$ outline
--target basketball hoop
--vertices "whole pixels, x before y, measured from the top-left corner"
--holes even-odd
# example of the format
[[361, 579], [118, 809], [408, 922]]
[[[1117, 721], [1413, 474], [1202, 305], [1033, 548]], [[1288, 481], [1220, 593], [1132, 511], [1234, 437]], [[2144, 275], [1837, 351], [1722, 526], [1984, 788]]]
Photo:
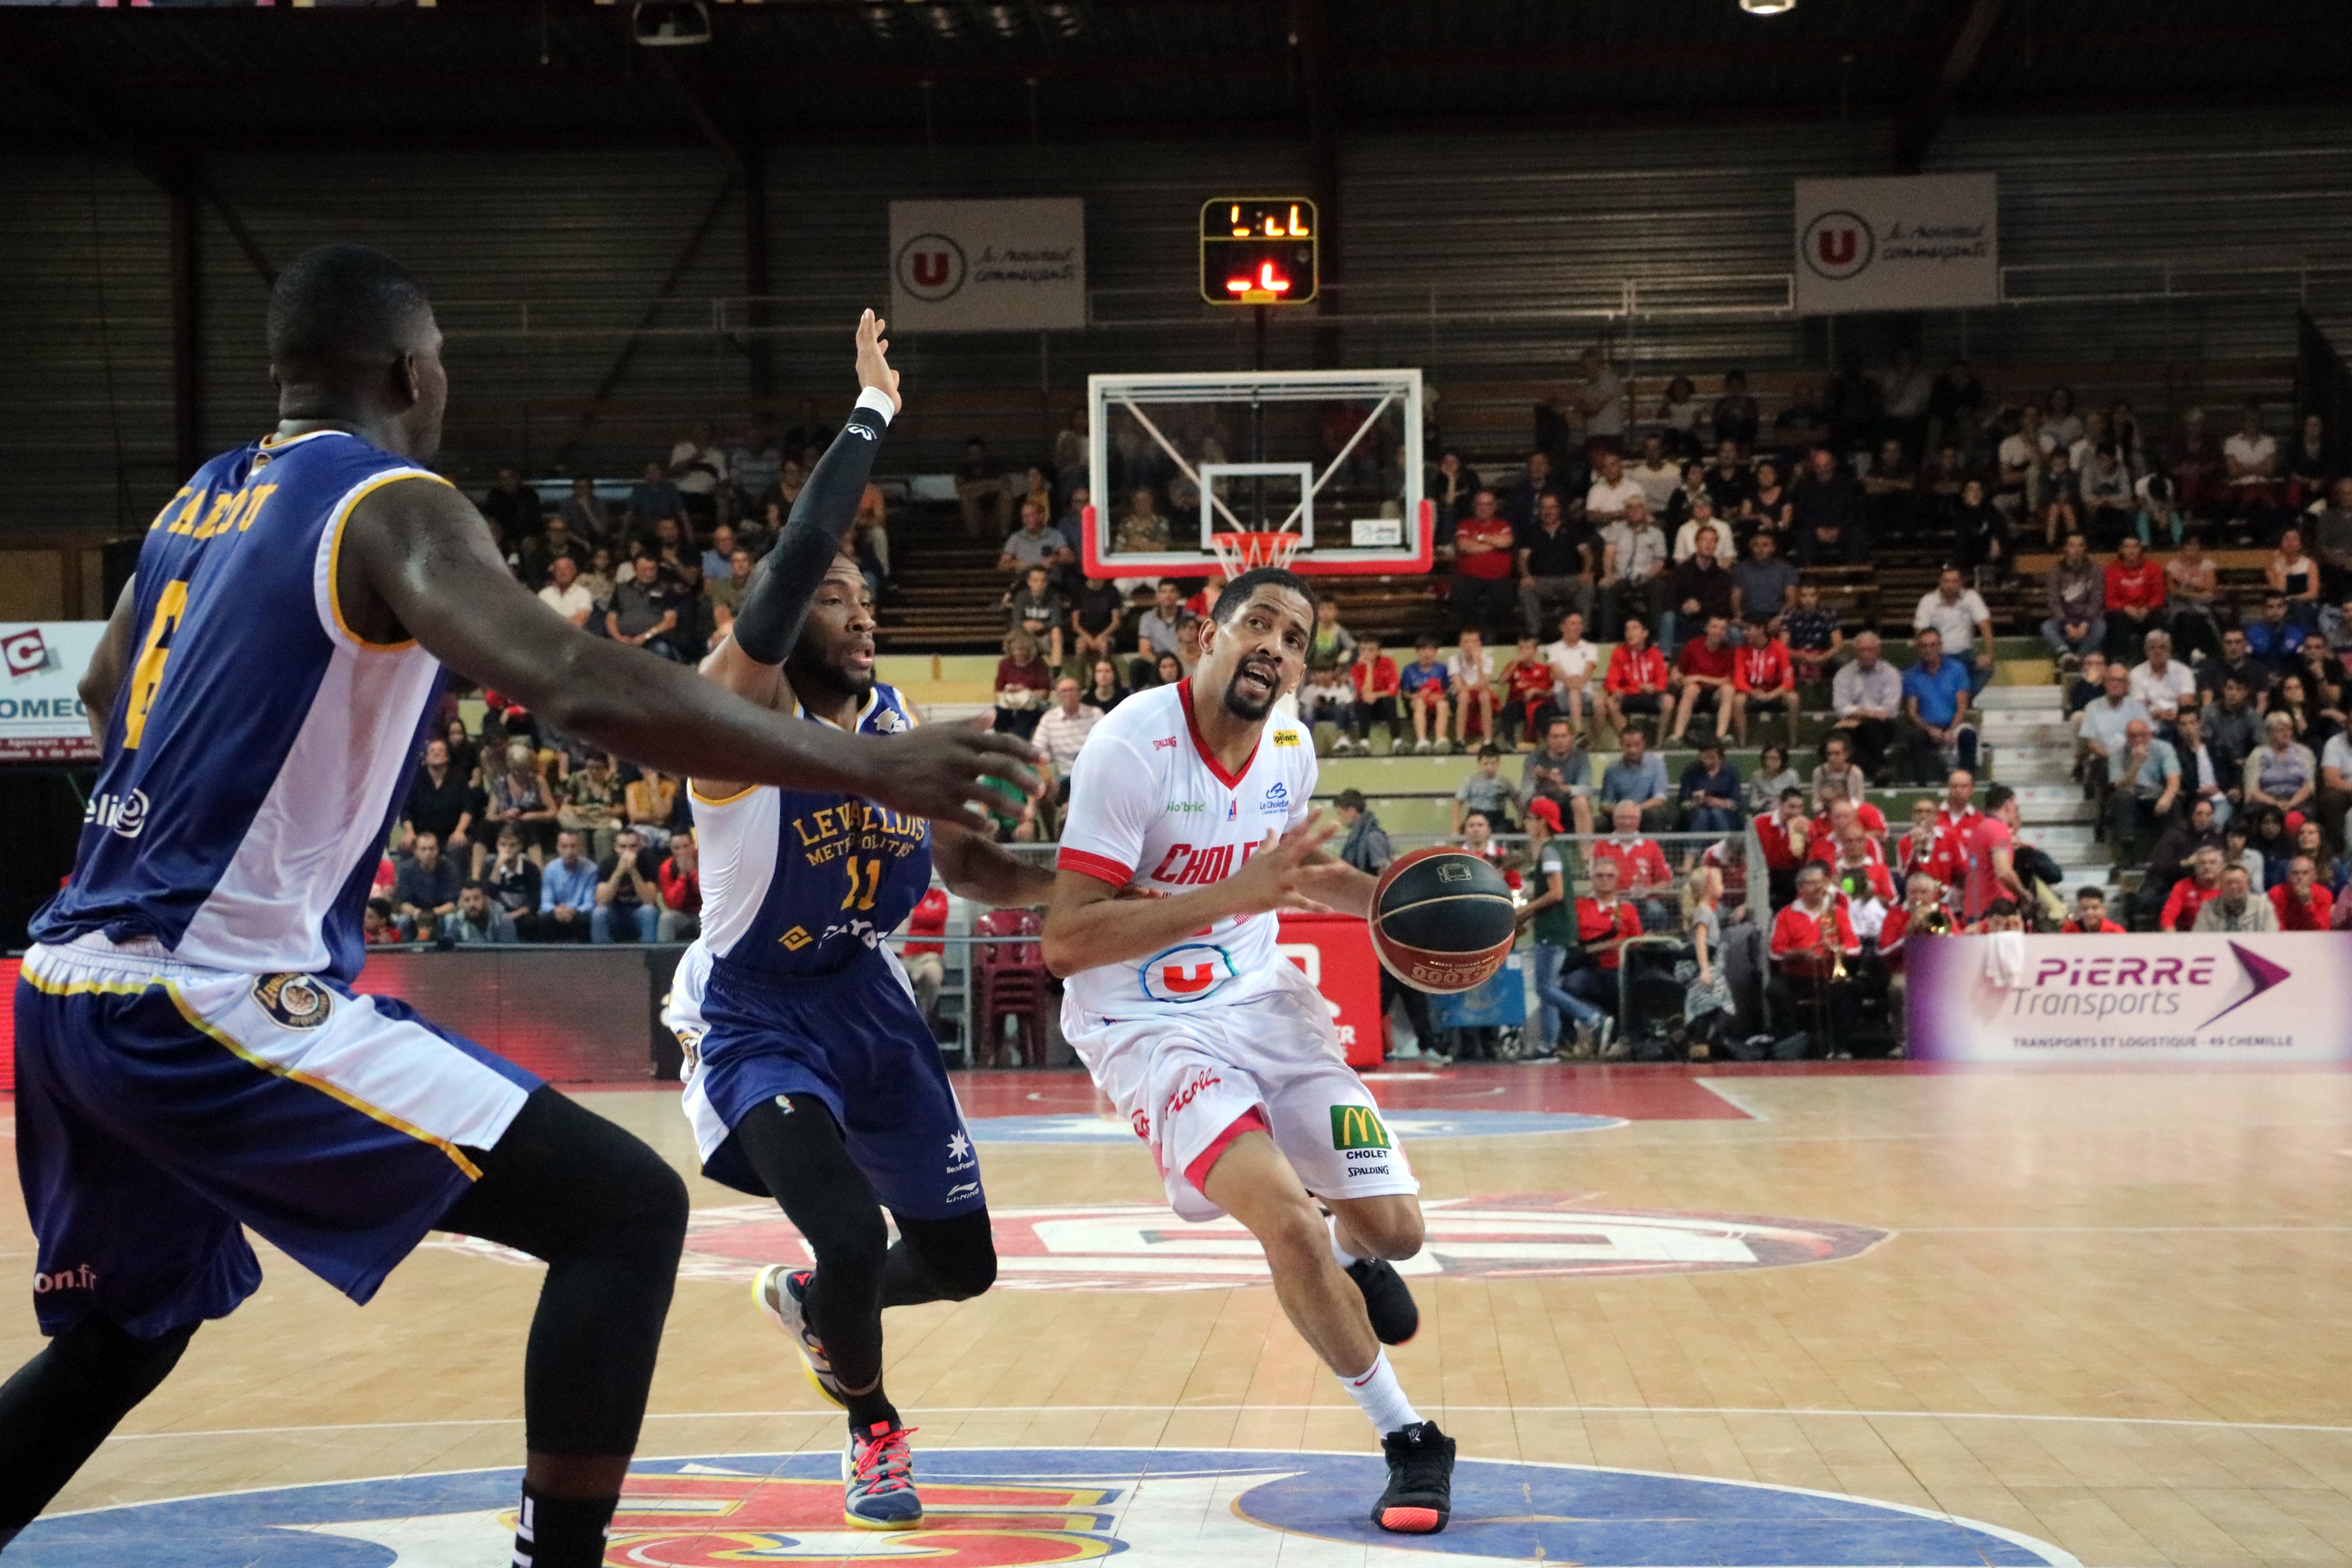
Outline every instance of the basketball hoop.
[[1304, 536], [1295, 531], [1215, 532], [1211, 536], [1213, 553], [1227, 581], [1249, 570], [1265, 567], [1287, 568], [1302, 543]]

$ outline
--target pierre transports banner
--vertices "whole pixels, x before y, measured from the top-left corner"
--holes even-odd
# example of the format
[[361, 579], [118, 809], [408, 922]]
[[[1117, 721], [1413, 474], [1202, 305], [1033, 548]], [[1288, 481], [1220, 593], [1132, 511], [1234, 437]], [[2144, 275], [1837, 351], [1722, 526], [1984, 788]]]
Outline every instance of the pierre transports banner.
[[890, 325], [895, 331], [989, 331], [1079, 329], [1087, 325], [1084, 202], [1075, 199], [894, 202], [890, 204], [891, 287]]
[[1907, 942], [1909, 1056], [1921, 1060], [2015, 1062], [2315, 1061], [2352, 1056], [2352, 935], [2328, 933], [2178, 935], [2155, 933], [2102, 936], [2031, 936], [2002, 952], [1995, 936], [1951, 936]]
[[76, 761], [95, 759], [99, 755], [77, 687], [106, 628], [104, 621], [0, 624], [0, 761]]
[[1795, 182], [1796, 309], [1801, 314], [1973, 308], [1997, 304], [1999, 293], [1996, 176], [1984, 173]]

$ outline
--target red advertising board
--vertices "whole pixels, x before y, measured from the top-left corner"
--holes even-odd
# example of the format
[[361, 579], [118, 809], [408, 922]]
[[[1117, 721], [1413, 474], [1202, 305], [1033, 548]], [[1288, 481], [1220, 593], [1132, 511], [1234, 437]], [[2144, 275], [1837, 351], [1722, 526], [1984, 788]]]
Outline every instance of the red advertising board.
[[1284, 914], [1278, 921], [1278, 951], [1299, 966], [1332, 1009], [1334, 1023], [1350, 1067], [1377, 1067], [1384, 1056], [1379, 966], [1364, 919], [1340, 915]]

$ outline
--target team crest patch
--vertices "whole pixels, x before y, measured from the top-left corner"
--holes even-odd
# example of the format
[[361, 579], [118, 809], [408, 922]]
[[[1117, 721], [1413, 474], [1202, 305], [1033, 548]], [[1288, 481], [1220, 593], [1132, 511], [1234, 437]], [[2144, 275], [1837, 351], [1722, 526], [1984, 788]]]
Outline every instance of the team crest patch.
[[[1523, 1568], [1531, 1562], [1607, 1567], [1701, 1563], [1738, 1568], [1799, 1563], [1828, 1568], [1902, 1563], [1922, 1568], [2080, 1568], [2063, 1550], [2000, 1526], [1863, 1497], [1752, 1482], [1585, 1466], [1462, 1458], [1454, 1473], [1451, 1525], [1440, 1536], [1389, 1537], [1364, 1516], [1386, 1477], [1379, 1454], [1234, 1449], [919, 1448], [925, 1519], [920, 1530], [881, 1538], [843, 1527], [838, 1456], [825, 1452], [645, 1459], [630, 1466], [603, 1563], [698, 1568], [753, 1563], [817, 1564], [922, 1559], [938, 1568], [1042, 1568], [1118, 1556], [1136, 1568], [1274, 1568], [1291, 1563], [1397, 1565], [1409, 1554], [1448, 1559], [1454, 1568]], [[222, 1568], [294, 1562], [336, 1568], [471, 1568], [509, 1558], [520, 1471], [502, 1469], [256, 1490], [40, 1518], [9, 1548], [29, 1568], [135, 1563], [143, 1568]]]
[[311, 977], [299, 974], [275, 974], [257, 977], [251, 990], [257, 1003], [280, 1026], [291, 1030], [310, 1030], [323, 1024], [332, 1013], [333, 994]]
[[1329, 1108], [1334, 1149], [1341, 1151], [1386, 1151], [1394, 1146], [1378, 1112], [1373, 1107], [1362, 1104], [1333, 1104]]

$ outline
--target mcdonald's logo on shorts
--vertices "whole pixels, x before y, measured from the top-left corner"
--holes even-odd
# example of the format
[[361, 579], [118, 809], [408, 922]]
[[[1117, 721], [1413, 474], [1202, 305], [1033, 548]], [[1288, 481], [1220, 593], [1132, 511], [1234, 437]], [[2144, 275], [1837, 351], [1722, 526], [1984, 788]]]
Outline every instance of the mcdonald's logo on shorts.
[[1334, 1104], [1329, 1107], [1334, 1148], [1342, 1151], [1386, 1151], [1392, 1147], [1391, 1138], [1375, 1108], [1365, 1104]]

